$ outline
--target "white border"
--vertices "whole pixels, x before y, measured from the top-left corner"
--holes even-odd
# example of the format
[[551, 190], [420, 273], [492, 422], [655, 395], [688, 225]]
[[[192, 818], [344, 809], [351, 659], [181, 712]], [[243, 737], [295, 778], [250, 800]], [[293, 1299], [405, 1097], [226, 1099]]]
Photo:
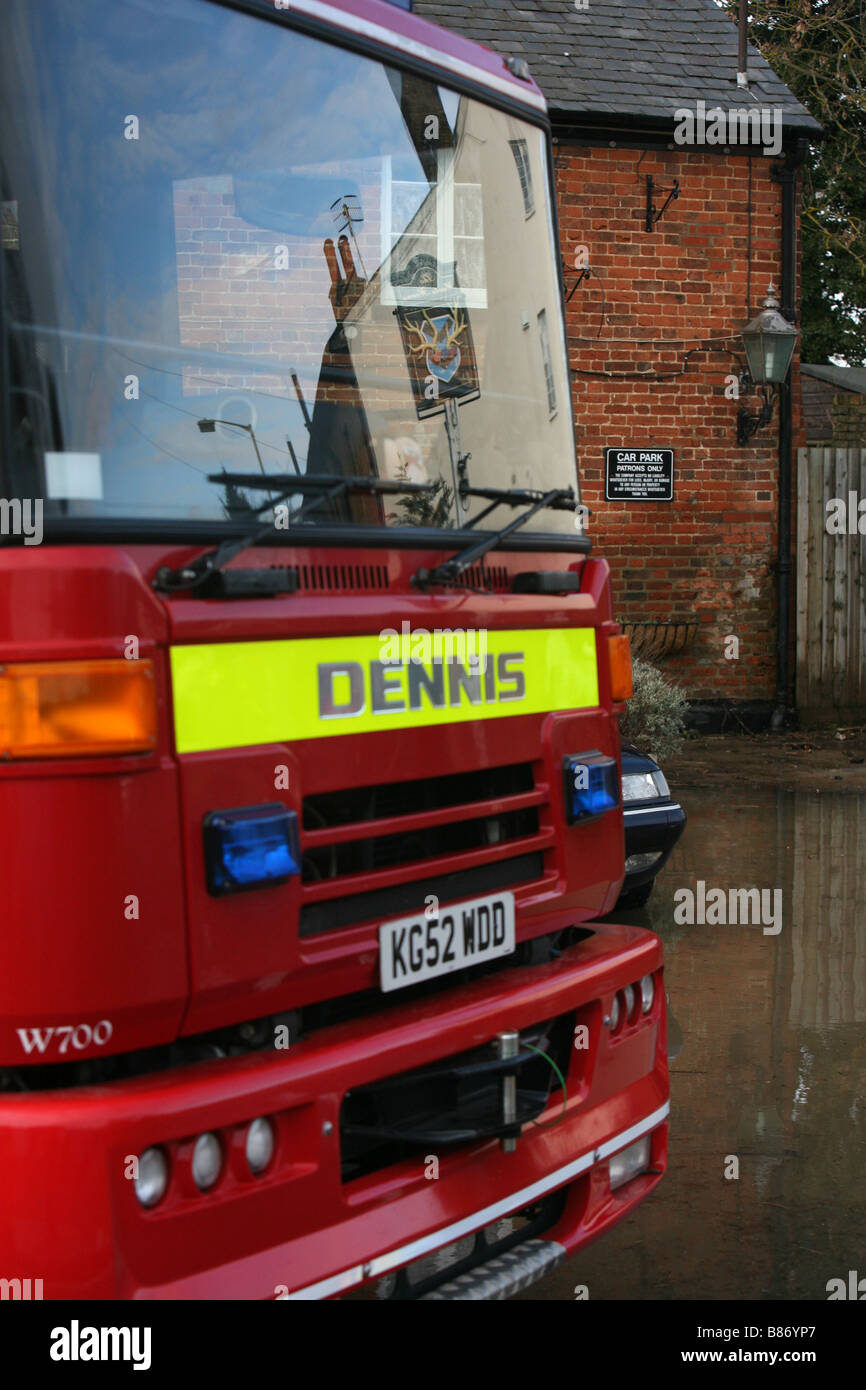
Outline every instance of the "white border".
[[508, 1214], [574, 1178], [615, 1152], [625, 1147], [661, 1123], [669, 1114], [670, 1106], [668, 1101], [653, 1113], [608, 1141], [534, 1183], [458, 1221], [378, 1257], [289, 1294], [288, 1300], [315, 1301], [351, 1288], [369, 1278], [380, 1276], [443, 1245], [448, 1244]]
[[507, 95], [518, 102], [546, 114], [547, 104], [544, 98], [529, 88], [522, 90], [513, 81], [498, 77], [485, 69], [473, 65], [404, 35], [317, 0], [293, 0], [286, 12], [295, 11], [318, 18], [350, 32], [382, 43], [395, 50], [432, 63], [446, 71], [446, 78], [448, 71]]

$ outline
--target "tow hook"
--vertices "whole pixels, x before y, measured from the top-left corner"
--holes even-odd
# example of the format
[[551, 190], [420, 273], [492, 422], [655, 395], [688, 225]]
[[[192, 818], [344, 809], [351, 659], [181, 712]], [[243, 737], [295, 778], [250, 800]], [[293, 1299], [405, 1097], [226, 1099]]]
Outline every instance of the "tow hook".
[[[513, 1126], [517, 1120], [517, 1081], [515, 1073], [506, 1073], [502, 1078], [502, 1120], [504, 1126]], [[498, 1034], [496, 1038], [497, 1055], [502, 1060], [517, 1057], [520, 1049], [520, 1034], [516, 1031], [506, 1031]], [[507, 1137], [500, 1140], [500, 1147], [503, 1152], [510, 1153], [516, 1151], [516, 1137]]]

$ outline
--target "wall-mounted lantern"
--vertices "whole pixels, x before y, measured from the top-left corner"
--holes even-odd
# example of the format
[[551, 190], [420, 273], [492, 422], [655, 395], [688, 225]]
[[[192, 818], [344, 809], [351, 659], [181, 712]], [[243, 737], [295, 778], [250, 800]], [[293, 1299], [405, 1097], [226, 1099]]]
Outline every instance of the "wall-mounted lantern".
[[787, 379], [798, 335], [798, 329], [782, 316], [771, 282], [761, 310], [742, 331], [748, 369], [741, 377], [741, 388], [748, 391], [755, 385], [760, 386], [763, 403], [759, 414], [751, 415], [744, 406], [737, 414], [737, 438], [739, 446], [745, 446], [756, 432], [770, 421], [773, 411], [773, 387], [780, 385]]

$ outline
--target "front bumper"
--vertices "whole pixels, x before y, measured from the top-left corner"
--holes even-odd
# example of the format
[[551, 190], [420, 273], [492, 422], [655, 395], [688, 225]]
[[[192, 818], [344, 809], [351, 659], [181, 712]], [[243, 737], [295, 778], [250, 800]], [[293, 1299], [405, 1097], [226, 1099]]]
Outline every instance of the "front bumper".
[[[43, 1277], [45, 1298], [327, 1298], [391, 1271], [556, 1189], [567, 1189], [565, 1207], [547, 1237], [571, 1251], [613, 1224], [656, 1185], [665, 1166], [668, 1075], [661, 945], [655, 936], [636, 927], [598, 926], [594, 934], [546, 966], [514, 968], [434, 996], [312, 1034], [286, 1050], [208, 1062], [131, 1081], [69, 1091], [17, 1095], [0, 1099], [0, 1182], [17, 1196], [0, 1217], [0, 1242], [10, 1271]], [[344, 1183], [340, 1163], [340, 1106], [346, 1091], [482, 1044], [507, 1027], [517, 1030], [576, 1009], [590, 1010], [589, 1047], [572, 1052], [566, 1107], [556, 1091], [542, 1120], [549, 1128], [526, 1126], [512, 1154], [492, 1140], [441, 1153], [435, 1182], [426, 1175], [428, 1154]], [[656, 976], [655, 1004], [649, 1015], [611, 1037], [604, 1022], [616, 990], [650, 972]], [[145, 1211], [134, 1196], [132, 1158], [154, 1144], [169, 1154], [171, 1177], [160, 1205]], [[611, 1193], [607, 1173], [608, 1155], [649, 1131], [653, 1134], [651, 1170]], [[218, 1134], [224, 1155], [223, 1173], [210, 1192], [199, 1192], [190, 1177], [193, 1138], [207, 1130]], [[274, 1160], [262, 1176], [252, 1177], [244, 1160], [245, 1127], [257, 1116], [269, 1116], [278, 1135]]]
[[624, 811], [625, 848], [626, 861], [632, 855], [658, 851], [660, 857], [648, 867], [626, 873], [623, 885], [623, 891], [642, 886], [653, 879], [663, 867], [684, 830], [687, 818], [684, 809], [677, 803], [668, 802], [660, 804], [625, 804]]
[[[656, 1111], [536, 1182], [478, 1210], [467, 1217], [328, 1279], [286, 1295], [287, 1299], [310, 1300], [326, 1298], [385, 1275], [525, 1207], [549, 1193], [573, 1184], [580, 1176], [593, 1174], [589, 1186], [594, 1192], [570, 1193], [563, 1216], [547, 1235], [544, 1243], [558, 1246], [564, 1256], [617, 1222], [656, 1185], [665, 1169], [668, 1101]], [[622, 1196], [609, 1191], [606, 1160], [645, 1135], [652, 1135], [649, 1176], [638, 1176]]]

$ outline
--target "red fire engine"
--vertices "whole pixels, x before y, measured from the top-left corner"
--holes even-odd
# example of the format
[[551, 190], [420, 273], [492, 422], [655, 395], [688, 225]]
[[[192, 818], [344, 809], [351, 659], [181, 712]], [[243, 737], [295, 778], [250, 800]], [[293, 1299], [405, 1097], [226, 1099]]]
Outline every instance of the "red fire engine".
[[329, 1298], [370, 1283], [391, 1298], [507, 1297], [624, 1216], [658, 1184], [666, 1162], [668, 1079], [661, 944], [649, 931], [597, 922], [614, 905], [624, 874], [617, 718], [630, 691], [629, 649], [613, 619], [607, 563], [591, 554], [578, 495], [548, 130], [543, 99], [524, 68], [377, 0], [215, 3], [211, 0], [5, 0], [0, 49], [0, 835], [3, 883], [0, 994], [0, 1278], [41, 1280], [45, 1298]]

